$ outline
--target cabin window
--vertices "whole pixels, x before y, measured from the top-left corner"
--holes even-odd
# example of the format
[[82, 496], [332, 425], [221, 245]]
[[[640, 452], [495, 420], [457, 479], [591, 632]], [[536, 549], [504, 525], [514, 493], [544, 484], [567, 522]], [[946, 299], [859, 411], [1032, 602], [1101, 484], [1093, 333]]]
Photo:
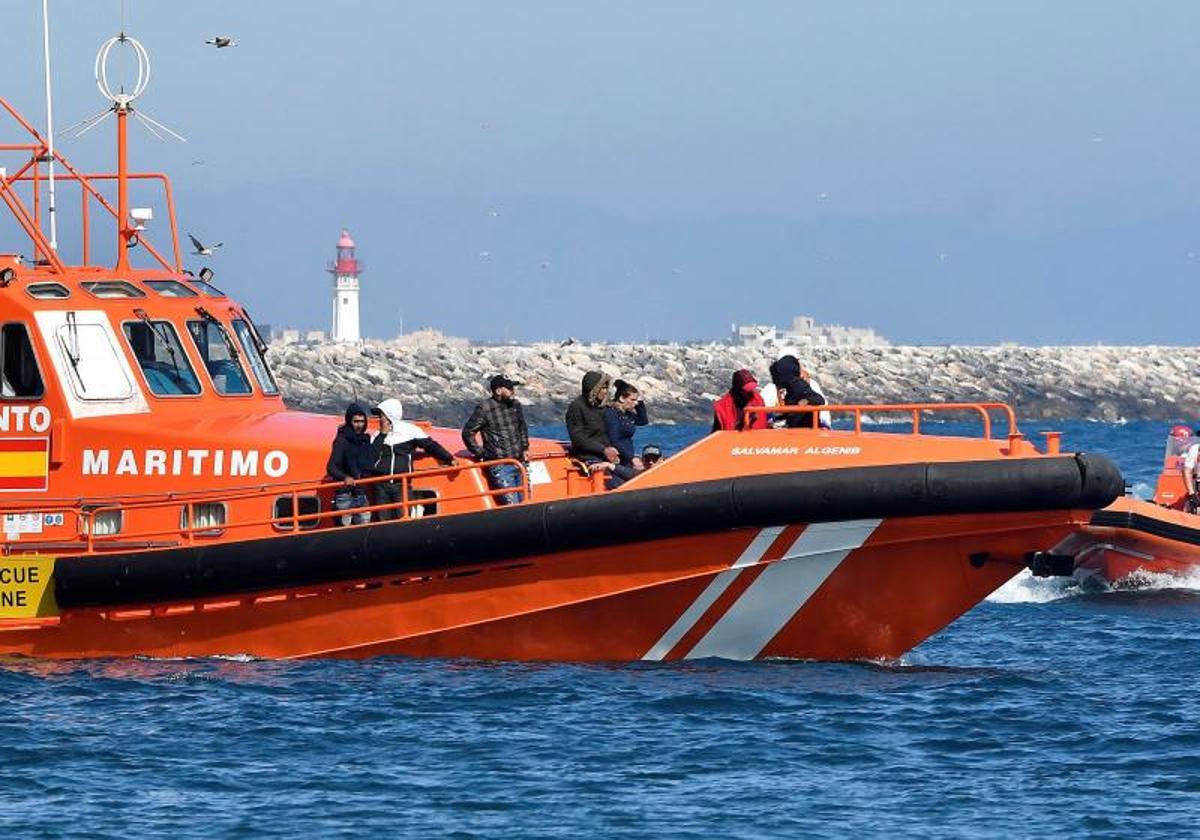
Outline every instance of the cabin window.
[[181, 530], [187, 530], [190, 524], [194, 529], [193, 534], [197, 536], [217, 536], [223, 533], [227, 520], [227, 506], [223, 503], [202, 503], [198, 502], [185, 505], [181, 508], [180, 523]]
[[88, 281], [81, 284], [83, 288], [94, 296], [101, 299], [140, 298], [145, 297], [145, 292], [128, 282], [119, 280], [107, 280], [105, 281]]
[[240, 319], [235, 319], [232, 323], [240, 345], [252, 371], [263, 393], [269, 395], [279, 394], [278, 386], [271, 373], [263, 354], [265, 347], [256, 331], [247, 321]]
[[26, 325], [21, 323], [8, 323], [0, 327], [0, 357], [2, 357], [2, 369], [0, 379], [0, 399], [39, 399], [45, 394], [43, 382]]
[[134, 388], [126, 374], [126, 365], [122, 364], [118, 350], [105, 327], [97, 323], [78, 323], [70, 312], [66, 322], [58, 327], [55, 334], [68, 364], [68, 379], [77, 397], [83, 400], [125, 400], [134, 394]]
[[54, 282], [33, 283], [25, 288], [29, 295], [37, 299], [65, 299], [70, 297], [70, 290], [61, 284]]
[[[291, 520], [293, 515], [293, 499], [290, 495], [276, 498], [274, 505], [274, 526], [277, 530], [288, 531], [293, 530], [293, 524]], [[302, 516], [319, 514], [321, 509], [319, 497], [314, 496], [297, 496], [298, 506], [297, 515]], [[310, 530], [316, 528], [321, 520], [314, 518], [307, 520], [300, 520], [299, 525], [300, 530]]]
[[145, 285], [163, 297], [178, 298], [196, 297], [197, 293], [186, 285], [178, 281], [172, 280], [148, 280], [144, 281]]
[[207, 296], [211, 297], [222, 298], [226, 297], [225, 293], [216, 287], [202, 280], [189, 277], [189, 282], [196, 287]]
[[184, 351], [174, 326], [169, 321], [148, 319], [131, 322], [126, 322], [122, 325], [125, 336], [141, 369], [152, 394], [159, 396], [197, 395], [201, 393], [200, 383]]
[[189, 320], [188, 327], [191, 336], [218, 393], [225, 395], [243, 395], [252, 393], [252, 389], [238, 360], [239, 354], [231, 342], [223, 327], [217, 320]]

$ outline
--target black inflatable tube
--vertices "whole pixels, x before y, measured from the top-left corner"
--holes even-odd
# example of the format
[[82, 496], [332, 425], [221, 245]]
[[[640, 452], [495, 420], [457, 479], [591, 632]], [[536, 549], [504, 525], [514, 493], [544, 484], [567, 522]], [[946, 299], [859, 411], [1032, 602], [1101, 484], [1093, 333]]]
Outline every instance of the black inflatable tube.
[[1113, 511], [1102, 510], [1094, 512], [1089, 524], [1095, 526], [1122, 528], [1192, 545], [1200, 545], [1200, 529], [1161, 520], [1131, 511]]
[[172, 601], [457, 567], [739, 528], [867, 518], [1101, 508], [1123, 493], [1123, 479], [1113, 463], [1098, 455], [1076, 456], [863, 467], [749, 476], [614, 493], [437, 518], [377, 523], [365, 527], [321, 529], [293, 536], [155, 551], [58, 558], [55, 573], [56, 596], [61, 607], [99, 606]]

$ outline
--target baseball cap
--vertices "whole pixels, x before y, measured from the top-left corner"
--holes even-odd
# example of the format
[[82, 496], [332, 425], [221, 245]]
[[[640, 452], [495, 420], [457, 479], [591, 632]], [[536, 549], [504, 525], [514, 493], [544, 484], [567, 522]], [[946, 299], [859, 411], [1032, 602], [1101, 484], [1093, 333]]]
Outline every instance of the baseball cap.
[[513, 380], [502, 374], [497, 374], [490, 379], [489, 385], [489, 389], [493, 391], [499, 388], [507, 388], [511, 389], [520, 386], [522, 383]]

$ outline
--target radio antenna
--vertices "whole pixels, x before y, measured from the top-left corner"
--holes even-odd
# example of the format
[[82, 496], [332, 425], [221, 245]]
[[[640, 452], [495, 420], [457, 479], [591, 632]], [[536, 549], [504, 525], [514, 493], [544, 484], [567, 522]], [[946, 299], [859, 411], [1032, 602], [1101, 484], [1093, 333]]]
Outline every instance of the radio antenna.
[[48, 14], [48, 0], [43, 0], [43, 41], [47, 131], [48, 197], [49, 231], [50, 229], [49, 245], [52, 250], [57, 250], [56, 201], [55, 192], [55, 157], [51, 76], [51, 63]]

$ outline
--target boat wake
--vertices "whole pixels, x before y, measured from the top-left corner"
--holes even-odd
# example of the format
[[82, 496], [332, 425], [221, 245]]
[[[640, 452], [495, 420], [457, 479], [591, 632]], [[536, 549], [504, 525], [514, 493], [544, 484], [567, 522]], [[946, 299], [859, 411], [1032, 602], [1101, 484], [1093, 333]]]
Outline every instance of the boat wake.
[[1161, 573], [1141, 572], [1123, 579], [1112, 587], [1095, 578], [1035, 578], [1029, 570], [1025, 570], [1004, 584], [987, 597], [987, 602], [1000, 604], [1045, 603], [1086, 595], [1093, 596], [1108, 593], [1170, 591], [1200, 592], [1200, 568], [1184, 576]]

